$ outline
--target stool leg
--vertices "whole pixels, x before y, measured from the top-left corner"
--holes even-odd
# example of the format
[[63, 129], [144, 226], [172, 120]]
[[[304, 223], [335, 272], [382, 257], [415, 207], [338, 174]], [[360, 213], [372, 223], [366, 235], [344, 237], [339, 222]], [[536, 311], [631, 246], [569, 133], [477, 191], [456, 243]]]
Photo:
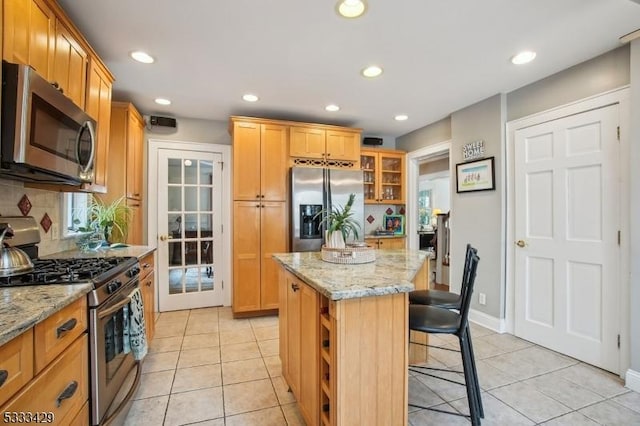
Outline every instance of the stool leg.
[[467, 331], [466, 333], [468, 341], [470, 359], [472, 368], [472, 372], [474, 377], [475, 387], [477, 399], [477, 403], [479, 410], [479, 414], [480, 418], [484, 418], [484, 412], [480, 394], [481, 390], [480, 389], [477, 371], [472, 343], [469, 327], [467, 323]]
[[478, 396], [476, 396], [476, 388], [472, 370], [473, 370], [469, 353], [468, 338], [467, 340], [466, 330], [463, 330], [462, 334], [459, 336], [464, 375], [466, 390], [472, 425], [475, 426], [480, 425], [480, 421], [478, 405]]

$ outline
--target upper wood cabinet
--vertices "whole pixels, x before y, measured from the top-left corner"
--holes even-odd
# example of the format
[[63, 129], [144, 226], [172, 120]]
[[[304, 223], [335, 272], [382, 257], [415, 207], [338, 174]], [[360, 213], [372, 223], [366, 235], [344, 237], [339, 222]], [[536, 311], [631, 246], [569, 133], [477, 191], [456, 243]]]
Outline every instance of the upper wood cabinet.
[[50, 82], [53, 70], [55, 39], [55, 16], [50, 7], [42, 0], [4, 0], [3, 5], [3, 58], [9, 62], [26, 64], [31, 66], [42, 76]]
[[360, 160], [360, 133], [356, 132], [336, 130], [331, 128], [327, 129], [318, 127], [296, 126], [290, 127], [290, 156], [298, 158], [319, 159], [327, 161], [346, 161], [356, 163]]
[[56, 20], [56, 35], [53, 68], [52, 82], [67, 96], [77, 105], [84, 110], [85, 107], [85, 100], [87, 69], [88, 60], [87, 54], [62, 21]]
[[361, 155], [361, 166], [364, 173], [364, 188], [365, 204], [404, 204], [406, 195], [405, 184], [405, 159], [406, 153], [401, 151], [383, 150], [362, 150]]
[[234, 200], [251, 200], [286, 201], [288, 190], [288, 163], [288, 147], [287, 126], [256, 121], [237, 120], [232, 117], [233, 157], [233, 188]]
[[[89, 62], [88, 79], [88, 87], [86, 95], [86, 112], [97, 121], [96, 135], [97, 139], [94, 161], [94, 181], [89, 190], [103, 193], [107, 191], [107, 186], [109, 158], [110, 120], [111, 122], [111, 98], [113, 78], [109, 72], [95, 60], [91, 59]], [[117, 174], [123, 174], [120, 170]]]

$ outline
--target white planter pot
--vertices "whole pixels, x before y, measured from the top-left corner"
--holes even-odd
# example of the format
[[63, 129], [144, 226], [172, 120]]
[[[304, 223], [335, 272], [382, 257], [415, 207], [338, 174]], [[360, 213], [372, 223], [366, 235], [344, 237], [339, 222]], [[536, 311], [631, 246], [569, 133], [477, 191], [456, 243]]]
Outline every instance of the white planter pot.
[[329, 231], [325, 231], [325, 243], [326, 247], [331, 248], [344, 248], [346, 247], [344, 239], [342, 234], [339, 230], [331, 233]]

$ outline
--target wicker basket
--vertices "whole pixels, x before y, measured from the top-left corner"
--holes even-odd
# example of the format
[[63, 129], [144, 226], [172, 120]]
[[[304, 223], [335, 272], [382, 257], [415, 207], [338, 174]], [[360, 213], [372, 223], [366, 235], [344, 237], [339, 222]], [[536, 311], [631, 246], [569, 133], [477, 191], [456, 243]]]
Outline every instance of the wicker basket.
[[328, 248], [323, 245], [321, 249], [321, 257], [323, 261], [340, 264], [356, 264], [369, 263], [375, 261], [376, 257], [374, 248], [369, 246], [358, 246], [343, 248]]

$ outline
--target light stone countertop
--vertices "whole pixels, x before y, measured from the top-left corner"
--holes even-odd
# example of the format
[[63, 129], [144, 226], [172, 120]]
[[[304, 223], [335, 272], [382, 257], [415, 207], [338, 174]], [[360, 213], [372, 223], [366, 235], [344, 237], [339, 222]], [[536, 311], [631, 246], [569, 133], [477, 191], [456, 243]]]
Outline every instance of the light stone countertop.
[[[58, 311], [81, 297], [83, 297], [93, 289], [93, 284], [75, 284], [71, 285], [59, 284], [48, 285], [5, 287], [0, 287], [0, 346]], [[72, 250], [49, 254], [40, 258], [47, 259], [87, 258], [106, 257], [134, 257], [141, 258], [156, 250], [153, 246], [129, 246], [120, 248], [107, 248], [91, 251]]]
[[76, 284], [70, 285], [56, 284], [50, 285], [5, 287], [0, 288], [0, 345], [2, 345], [50, 316], [85, 295], [93, 289], [93, 284]]
[[320, 252], [313, 252], [274, 254], [273, 258], [287, 269], [319, 292], [332, 300], [338, 300], [408, 292], [414, 290], [413, 280], [416, 274], [426, 259], [426, 253], [421, 251], [398, 249], [376, 250], [376, 261], [371, 263], [349, 265], [329, 263], [322, 260]]

